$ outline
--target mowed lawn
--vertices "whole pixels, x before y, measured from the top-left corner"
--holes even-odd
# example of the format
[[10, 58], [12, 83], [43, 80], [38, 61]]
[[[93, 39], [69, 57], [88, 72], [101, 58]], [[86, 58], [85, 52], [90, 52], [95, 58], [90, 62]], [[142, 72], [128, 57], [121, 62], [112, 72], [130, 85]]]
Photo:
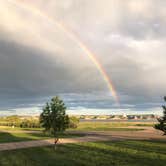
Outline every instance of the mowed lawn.
[[[52, 136], [47, 134], [41, 133], [43, 132], [39, 133], [9, 133], [5, 132], [5, 133], [0, 132], [0, 143], [16, 142], [25, 141], [36, 140], [49, 139], [54, 137]], [[59, 138], [68, 138], [79, 137], [84, 136], [84, 134], [74, 133], [60, 133], [59, 136]]]
[[70, 166], [68, 165], [75, 166], [166, 166], [166, 142], [148, 141], [112, 141], [108, 142], [85, 143], [73, 144], [59, 145], [55, 151], [52, 146], [48, 147], [33, 148], [17, 150], [0, 152], [0, 165], [3, 166]]
[[[68, 129], [69, 132], [63, 133], [65, 134], [60, 134], [60, 138], [75, 137], [84, 136], [84, 134], [78, 134], [78, 132], [74, 134], [75, 133], [68, 133], [71, 131], [94, 131], [115, 131], [119, 132], [124, 131], [134, 131], [145, 130], [142, 128], [137, 127], [133, 128], [128, 128], [128, 126], [132, 126], [136, 125], [135, 123], [111, 122], [81, 122], [77, 125], [79, 126], [75, 129]], [[15, 127], [15, 128], [4, 126], [0, 126], [0, 143], [10, 142], [27, 141], [32, 140], [36, 140], [47, 139], [52, 138], [52, 136], [44, 134], [42, 131], [44, 129], [40, 128], [21, 128]], [[28, 133], [22, 132], [22, 130], [30, 132], [30, 131], [34, 131], [32, 132], [34, 133]], [[35, 134], [34, 132], [35, 130], [36, 132]], [[5, 131], [7, 132], [2, 132]], [[18, 130], [18, 134], [17, 132]]]
[[[27, 133], [21, 132], [23, 133], [19, 132], [20, 133], [12, 132], [0, 132], [0, 143], [18, 142], [25, 141], [36, 140], [40, 140], [53, 138], [53, 136], [52, 135], [44, 134], [43, 132], [39, 133]], [[82, 137], [86, 135], [86, 133], [75, 133], [66, 132], [58, 134], [58, 137], [61, 138], [67, 138]], [[144, 129], [127, 128], [112, 128], [108, 130], [111, 131], [137, 131], [142, 130]], [[98, 128], [96, 131], [100, 131]], [[93, 131], [91, 130], [89, 129], [89, 131]], [[105, 129], [104, 131], [106, 131]]]
[[[128, 126], [136, 126], [136, 123], [128, 122], [129, 123], [125, 122], [81, 122], [77, 125], [79, 126], [75, 129], [73, 130], [84, 131], [136, 131], [143, 130], [142, 128], [138, 129], [140, 128], [128, 128]], [[74, 129], [69, 129], [72, 130]]]
[[[79, 126], [75, 129], [68, 129], [68, 131], [99, 131], [132, 131], [143, 130], [141, 127], [139, 130], [138, 126], [151, 126], [154, 124], [148, 123], [142, 123], [126, 122], [81, 122], [77, 125]], [[0, 130], [14, 131], [21, 130], [32, 131], [30, 130], [36, 131], [40, 131], [44, 129], [42, 128], [21, 128], [15, 127], [15, 128], [4, 126], [0, 126]], [[137, 126], [134, 128], [128, 128], [128, 126]]]

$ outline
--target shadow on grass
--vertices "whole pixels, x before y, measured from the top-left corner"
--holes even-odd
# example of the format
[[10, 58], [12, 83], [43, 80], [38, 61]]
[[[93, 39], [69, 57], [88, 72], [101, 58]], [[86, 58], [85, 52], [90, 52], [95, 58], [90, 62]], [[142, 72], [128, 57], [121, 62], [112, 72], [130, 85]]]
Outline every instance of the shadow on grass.
[[[140, 150], [135, 147], [134, 151], [132, 147], [140, 143], [136, 141], [133, 141], [133, 145], [131, 146], [131, 141], [118, 141], [114, 142], [106, 142], [86, 143], [59, 145], [55, 151], [53, 147], [47, 147], [33, 148], [17, 150], [12, 151], [0, 152], [0, 166], [6, 165], [4, 166], [13, 165], [18, 166], [22, 165], [27, 166], [66, 166], [70, 165], [75, 166], [113, 166], [111, 165], [120, 166], [138, 166], [142, 165], [151, 166], [164, 166], [166, 162], [166, 155], [161, 154], [153, 148], [153, 152], [148, 152]], [[151, 149], [151, 145], [147, 145], [143, 148], [147, 148]], [[152, 142], [154, 148], [157, 142]], [[165, 144], [160, 142], [161, 147]], [[122, 146], [124, 143], [126, 146]]]
[[[137, 150], [145, 152], [156, 153], [165, 154], [166, 156], [166, 141], [149, 140], [129, 140], [124, 142], [124, 141], [115, 142], [111, 143], [111, 145], [115, 145], [116, 147], [125, 148], [131, 149], [133, 150]], [[110, 145], [110, 143], [107, 144]]]
[[70, 129], [67, 131], [141, 131], [145, 129], [141, 128], [125, 128], [113, 127], [115, 128], [111, 127], [112, 128], [100, 127], [94, 128], [90, 127], [86, 127], [84, 128]]
[[[24, 141], [39, 140], [54, 138], [52, 135], [41, 132], [42, 133], [16, 133], [0, 132], [0, 143], [16, 142]], [[82, 133], [59, 133], [58, 136], [60, 138], [68, 138], [81, 137], [86, 135]]]
[[25, 141], [34, 140], [43, 139], [50, 138], [50, 136], [48, 136], [42, 133], [19, 133], [21, 132], [17, 133], [12, 133], [4, 132], [0, 132], [0, 143], [16, 142]]

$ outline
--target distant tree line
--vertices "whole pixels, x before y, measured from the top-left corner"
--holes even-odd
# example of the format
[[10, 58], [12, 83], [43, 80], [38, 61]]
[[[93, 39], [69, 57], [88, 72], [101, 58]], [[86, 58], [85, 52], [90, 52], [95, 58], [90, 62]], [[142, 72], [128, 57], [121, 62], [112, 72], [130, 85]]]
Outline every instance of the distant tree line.
[[13, 116], [3, 117], [0, 118], [0, 126], [11, 126], [23, 128], [40, 128], [40, 124], [38, 119], [31, 118], [27, 118], [26, 120], [26, 118], [22, 118], [16, 115]]
[[[0, 126], [8, 126], [12, 127], [12, 126], [16, 127], [25, 128], [42, 128], [42, 126], [39, 121], [39, 119], [29, 118], [21, 118], [20, 116], [14, 115], [13, 116], [1, 117], [0, 118]], [[68, 127], [71, 128], [77, 128], [79, 121], [79, 119], [73, 116], [71, 117], [69, 117], [69, 123]]]

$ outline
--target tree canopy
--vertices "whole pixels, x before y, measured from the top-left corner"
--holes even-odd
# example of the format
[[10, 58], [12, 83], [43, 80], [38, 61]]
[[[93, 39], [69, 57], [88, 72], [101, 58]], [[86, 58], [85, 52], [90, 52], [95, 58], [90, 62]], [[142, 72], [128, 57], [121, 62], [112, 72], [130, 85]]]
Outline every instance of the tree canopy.
[[67, 114], [66, 113], [66, 107], [64, 103], [58, 96], [52, 98], [50, 103], [46, 103], [46, 105], [43, 109], [43, 111], [40, 116], [40, 122], [41, 126], [45, 128], [45, 131], [49, 132], [55, 136], [56, 138], [58, 133], [59, 132], [63, 132], [67, 127], [68, 129], [69, 123], [69, 118]]
[[[157, 124], [156, 123], [155, 128], [164, 132], [163, 136], [164, 135], [166, 135], [166, 106], [165, 105], [161, 106], [163, 107], [163, 116], [159, 118], [158, 119], [159, 124]], [[164, 98], [165, 102], [166, 100], [166, 95]]]

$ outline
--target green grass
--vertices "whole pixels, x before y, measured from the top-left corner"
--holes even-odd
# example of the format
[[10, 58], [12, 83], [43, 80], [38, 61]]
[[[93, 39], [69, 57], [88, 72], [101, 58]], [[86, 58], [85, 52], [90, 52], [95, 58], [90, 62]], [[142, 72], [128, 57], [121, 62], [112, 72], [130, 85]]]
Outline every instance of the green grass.
[[20, 130], [33, 131], [41, 131], [44, 129], [42, 128], [23, 128], [17, 127], [13, 128], [9, 126], [0, 126], [0, 130], [6, 130], [11, 131], [15, 131], [19, 130], [20, 132]]
[[[15, 142], [26, 141], [35, 140], [39, 140], [53, 138], [53, 136], [47, 134], [41, 133], [1, 133], [0, 131], [0, 143]], [[67, 138], [80, 137], [85, 135], [83, 134], [77, 134], [71, 133], [73, 134], [67, 133], [63, 133], [59, 134], [59, 137], [62, 138]]]
[[54, 147], [47, 147], [33, 148], [18, 150], [0, 152], [0, 165], [3, 166], [70, 166], [68, 165], [77, 166], [141, 166], [139, 165], [146, 166], [165, 166], [166, 160], [166, 142], [139, 141], [112, 141], [108, 142], [85, 143], [73, 144], [59, 145], [55, 152]]
[[[31, 131], [40, 131], [43, 129], [41, 128], [20, 128], [4, 127], [0, 127], [1, 130], [11, 131], [15, 131], [10, 133], [4, 132], [0, 132], [0, 143], [9, 142], [27, 141], [32, 140], [38, 140], [52, 138], [52, 136], [43, 134], [44, 133], [21, 133], [22, 130]], [[127, 126], [131, 125], [128, 123], [120, 123], [102, 122], [80, 122], [77, 129], [69, 129], [69, 131], [137, 131], [142, 130], [144, 129], [132, 128], [127, 128]], [[65, 134], [61, 134], [60, 137], [72, 137], [83, 136], [83, 134], [71, 134], [67, 133]], [[123, 127], [126, 126], [126, 128], [121, 128], [119, 127]], [[20, 131], [17, 133], [15, 132]]]
[[91, 127], [85, 127], [87, 128], [75, 129], [71, 130], [71, 131], [75, 130], [76, 131], [140, 131], [145, 129], [133, 128], [120, 128], [116, 127], [118, 128], [113, 128], [99, 127], [95, 128]]
[[96, 128], [101, 127], [105, 128], [120, 127], [126, 127], [131, 125], [131, 123], [116, 122], [80, 122], [78, 126], [79, 130], [80, 129], [88, 127]]
[[134, 126], [139, 126], [148, 127], [152, 127], [156, 124], [154, 123], [146, 123], [142, 124], [134, 124]]
[[[131, 126], [135, 126], [133, 125], [138, 126], [134, 124], [136, 123], [129, 122], [131, 123], [121, 122], [81, 122], [78, 124], [78, 128], [74, 129], [69, 129], [69, 131], [73, 130], [82, 131], [135, 131], [142, 130], [144, 129], [128, 128], [126, 127]], [[0, 127], [0, 129], [5, 130], [11, 131], [22, 130], [32, 131], [31, 130], [37, 131], [41, 131], [43, 129], [41, 128], [19, 128], [15, 127], [17, 128], [5, 127]], [[125, 127], [127, 128], [124, 128]]]
[[[131, 123], [126, 123], [120, 122], [122, 123], [112, 122], [80, 122], [78, 126], [79, 127], [73, 130], [84, 131], [135, 131], [142, 130], [144, 129], [131, 128], [127, 128], [129, 126], [131, 126]], [[125, 128], [121, 128], [123, 127], [127, 127]], [[72, 130], [74, 129], [69, 129]]]

